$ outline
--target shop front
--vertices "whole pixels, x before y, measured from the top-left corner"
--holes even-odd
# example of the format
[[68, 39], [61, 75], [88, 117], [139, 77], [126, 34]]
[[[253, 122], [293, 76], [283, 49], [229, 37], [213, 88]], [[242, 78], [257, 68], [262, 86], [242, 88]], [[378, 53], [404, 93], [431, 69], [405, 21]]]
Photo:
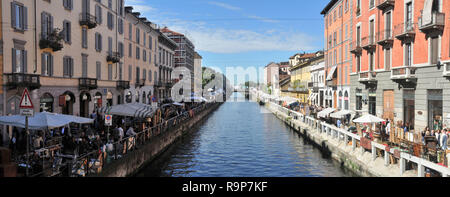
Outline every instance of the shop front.
[[54, 100], [53, 96], [49, 93], [45, 93], [40, 99], [40, 112], [54, 112], [53, 108]]
[[88, 117], [89, 115], [89, 104], [91, 100], [91, 95], [87, 92], [83, 92], [81, 93], [80, 94], [80, 112], [79, 116], [82, 117]]
[[428, 127], [433, 129], [436, 130], [438, 129], [442, 129], [443, 119], [443, 98], [442, 89], [438, 89], [440, 90], [427, 90], [428, 110]]
[[73, 115], [74, 112], [73, 107], [74, 103], [76, 102], [76, 98], [74, 94], [71, 92], [68, 91], [63, 94], [59, 96], [59, 106], [62, 107], [62, 114]]
[[405, 124], [409, 129], [410, 130], [414, 130], [415, 120], [415, 90], [411, 89], [405, 89], [403, 92], [403, 124]]

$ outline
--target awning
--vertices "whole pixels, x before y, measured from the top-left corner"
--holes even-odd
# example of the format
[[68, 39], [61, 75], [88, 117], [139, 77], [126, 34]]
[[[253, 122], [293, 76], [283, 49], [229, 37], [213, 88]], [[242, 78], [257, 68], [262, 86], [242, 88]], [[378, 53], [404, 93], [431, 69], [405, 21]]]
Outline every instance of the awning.
[[[29, 129], [34, 130], [50, 129], [62, 127], [71, 123], [86, 124], [94, 123], [94, 119], [80, 117], [68, 115], [60, 114], [45, 112], [38, 112], [28, 119], [28, 125]], [[17, 115], [11, 116], [0, 116], [0, 124], [13, 126], [23, 128], [25, 128], [25, 116]]]
[[353, 114], [354, 112], [350, 110], [343, 110], [330, 114], [330, 117], [339, 119], [344, 118], [345, 118], [346, 115]]
[[122, 116], [133, 117], [142, 118], [146, 118], [151, 116], [155, 113], [156, 109], [152, 106], [140, 103], [130, 103], [128, 104], [116, 105], [108, 107], [106, 106], [99, 109], [98, 108], [98, 112], [106, 114]]
[[433, 0], [425, 0], [424, 7], [422, 15], [422, 25], [427, 25], [431, 23], [432, 21], [432, 12]]
[[318, 117], [322, 117], [323, 118], [327, 117], [330, 113], [334, 112], [336, 109], [332, 108], [327, 108], [318, 113]]
[[327, 76], [327, 81], [332, 80], [333, 79], [333, 75], [336, 70], [337, 67], [335, 65], [334, 68], [333, 66]]

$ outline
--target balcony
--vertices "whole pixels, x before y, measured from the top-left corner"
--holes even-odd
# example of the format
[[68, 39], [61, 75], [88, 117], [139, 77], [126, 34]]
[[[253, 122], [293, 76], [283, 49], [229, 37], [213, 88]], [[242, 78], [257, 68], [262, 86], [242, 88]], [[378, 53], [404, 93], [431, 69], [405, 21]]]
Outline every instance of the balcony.
[[117, 81], [116, 84], [117, 89], [122, 90], [129, 89], [130, 87], [130, 82], [128, 81]]
[[79, 78], [79, 89], [82, 90], [90, 90], [97, 89], [98, 87], [97, 83], [97, 79], [91, 78]]
[[392, 30], [390, 29], [386, 29], [377, 33], [377, 43], [382, 46], [385, 47], [392, 47], [394, 42], [393, 37]]
[[377, 72], [371, 71], [363, 71], [359, 73], [359, 82], [366, 85], [366, 89], [368, 87], [372, 87], [369, 85], [375, 85], [377, 84], [376, 73]]
[[40, 82], [40, 76], [38, 75], [29, 74], [21, 73], [11, 73], [7, 74], [4, 74], [4, 75], [6, 79], [6, 86], [10, 89], [15, 89], [19, 87], [25, 87], [31, 90], [38, 89], [39, 89], [41, 85]]
[[391, 80], [399, 84], [399, 89], [403, 87], [404, 88], [415, 88], [417, 83], [417, 79], [415, 75], [416, 71], [416, 67], [407, 66], [403, 66], [401, 67], [392, 68], [391, 71]]
[[411, 22], [405, 22], [407, 23], [402, 23], [395, 26], [394, 31], [394, 35], [395, 37], [403, 42], [410, 42], [414, 40], [415, 36], [416, 32], [415, 34], [416, 26], [418, 24], [415, 24]]
[[393, 8], [395, 4], [395, 0], [377, 0], [377, 8], [384, 11], [388, 9]]
[[97, 26], [97, 22], [96, 17], [88, 13], [81, 13], [80, 16], [80, 20], [79, 22], [81, 26], [85, 26], [89, 29], [95, 28]]
[[351, 52], [353, 54], [357, 55], [361, 55], [362, 53], [361, 43], [358, 41], [353, 41], [351, 45], [350, 53]]
[[46, 52], [53, 52], [60, 51], [63, 47], [63, 38], [60, 31], [58, 29], [54, 29], [53, 31], [45, 33], [40, 34], [39, 47]]
[[121, 56], [119, 52], [109, 52], [107, 56], [107, 58], [106, 58], [108, 63], [118, 63], [120, 62]]
[[421, 15], [418, 19], [418, 24], [419, 30], [426, 34], [433, 33], [435, 32], [440, 33], [444, 30], [445, 22], [445, 14], [443, 13], [437, 12], [433, 12], [431, 16], [431, 21], [425, 23], [423, 19], [423, 10], [421, 11]]
[[374, 51], [376, 48], [375, 36], [373, 35], [368, 35], [370, 36], [363, 37], [361, 41], [361, 44], [362, 48], [368, 51]]
[[145, 85], [145, 79], [139, 79], [137, 80], [136, 81], [135, 86], [138, 87], [146, 86]]
[[444, 63], [443, 76], [445, 77], [449, 79], [450, 79], [450, 62], [445, 64]]

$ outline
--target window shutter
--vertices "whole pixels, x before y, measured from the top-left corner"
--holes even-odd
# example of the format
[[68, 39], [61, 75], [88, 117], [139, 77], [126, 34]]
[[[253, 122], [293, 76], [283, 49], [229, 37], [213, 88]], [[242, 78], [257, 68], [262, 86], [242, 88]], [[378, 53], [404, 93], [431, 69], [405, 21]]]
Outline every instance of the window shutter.
[[17, 5], [13, 2], [11, 2], [11, 25], [13, 28], [17, 28], [16, 25], [16, 20], [15, 16], [16, 18], [15, 7]]
[[50, 53], [49, 55], [49, 61], [50, 61], [49, 65], [50, 63], [49, 68], [49, 76], [53, 76], [53, 57]]
[[23, 9], [23, 28], [24, 30], [28, 30], [28, 12], [27, 7], [24, 6]]
[[45, 55], [43, 52], [41, 55], [41, 75], [45, 76], [45, 72], [46, 68], [45, 69], [46, 65], [45, 59]]
[[12, 64], [12, 73], [15, 73], [17, 69], [16, 68], [16, 62], [17, 64], [16, 57], [16, 49], [12, 48], [12, 62], [11, 60]]
[[74, 61], [71, 57], [70, 59], [70, 77], [73, 77], [74, 73]]
[[41, 13], [41, 33], [44, 39], [45, 38], [47, 37], [47, 29], [48, 31], [46, 23], [47, 19], [46, 21], [46, 15], [43, 11], [43, 13]]
[[50, 29], [48, 30], [52, 32], [53, 30], [53, 16], [49, 15], [49, 27]]
[[25, 49], [22, 54], [23, 54], [23, 60], [22, 58], [23, 68], [23, 73], [27, 73], [27, 52]]
[[98, 44], [98, 33], [96, 33], [95, 36], [95, 48], [98, 52], [99, 51]]
[[68, 6], [67, 0], [63, 0], [63, 7], [67, 8]]

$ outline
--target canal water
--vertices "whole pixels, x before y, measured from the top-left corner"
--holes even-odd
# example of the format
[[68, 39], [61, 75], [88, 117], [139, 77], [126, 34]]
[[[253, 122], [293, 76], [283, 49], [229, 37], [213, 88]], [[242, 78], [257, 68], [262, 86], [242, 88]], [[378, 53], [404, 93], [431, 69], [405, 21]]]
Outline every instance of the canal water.
[[154, 161], [140, 171], [136, 176], [141, 177], [332, 177], [351, 176], [335, 162], [305, 140], [276, 117], [257, 103], [249, 101], [239, 102], [231, 102], [237, 99], [241, 99], [243, 95], [239, 93], [234, 93], [231, 98], [214, 112], [190, 134], [185, 136]]

